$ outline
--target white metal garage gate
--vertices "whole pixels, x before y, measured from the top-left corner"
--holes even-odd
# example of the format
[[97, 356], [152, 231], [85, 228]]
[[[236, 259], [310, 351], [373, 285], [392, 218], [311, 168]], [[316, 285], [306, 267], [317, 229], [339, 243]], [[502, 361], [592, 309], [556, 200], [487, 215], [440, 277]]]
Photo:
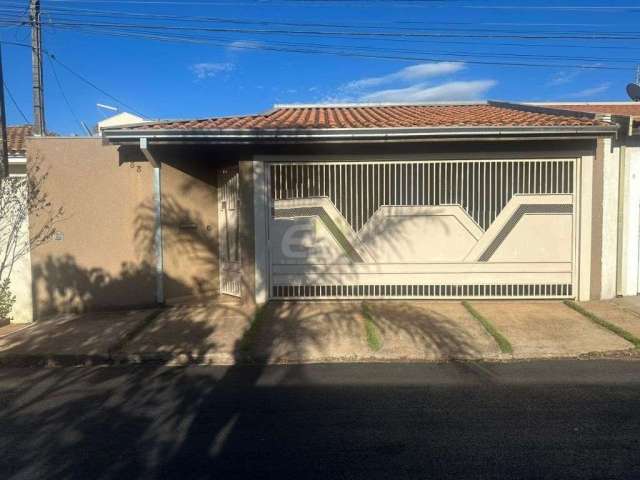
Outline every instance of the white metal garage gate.
[[269, 226], [270, 293], [272, 298], [411, 298], [574, 297], [576, 289], [574, 272], [576, 219], [576, 165], [574, 159], [539, 160], [488, 160], [271, 163], [268, 169], [271, 202]]

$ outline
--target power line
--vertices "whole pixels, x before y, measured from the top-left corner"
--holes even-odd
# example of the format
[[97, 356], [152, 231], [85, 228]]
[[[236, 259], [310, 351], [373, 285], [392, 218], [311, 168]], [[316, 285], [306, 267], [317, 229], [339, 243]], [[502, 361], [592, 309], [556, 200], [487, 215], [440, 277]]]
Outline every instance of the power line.
[[[157, 35], [140, 32], [121, 31], [113, 29], [107, 31], [80, 27], [79, 29], [66, 29], [81, 33], [92, 33], [103, 35], [166, 41], [176, 43], [205, 43], [224, 46], [230, 46], [235, 49], [256, 48], [260, 46], [256, 42], [252, 43], [250, 39], [244, 43], [236, 44], [229, 37], [200, 37], [184, 35], [170, 34]], [[556, 55], [508, 53], [469, 52], [459, 51], [451, 52], [430, 50], [431, 54], [445, 55], [454, 57], [493, 58], [532, 58], [554, 60], [563, 60], [589, 62], [605, 62], [635, 65], [637, 63], [628, 59], [605, 57], [580, 57], [561, 55]], [[359, 51], [388, 52], [406, 54], [422, 54], [422, 50], [417, 50], [373, 47], [369, 46], [349, 46], [307, 43], [271, 41], [263, 45], [274, 46], [324, 49], [349, 49], [344, 51]]]
[[326, 30], [296, 30], [292, 29], [240, 28], [207, 27], [139, 24], [108, 22], [75, 22], [59, 20], [50, 24], [61, 26], [69, 26], [74, 27], [83, 26], [99, 28], [116, 28], [154, 30], [197, 31], [217, 33], [233, 33], [263, 35], [308, 36], [334, 37], [395, 38], [495, 38], [536, 39], [541, 40], [558, 39], [581, 40], [640, 40], [640, 33], [624, 34], [603, 34], [599, 33], [587, 34], [538, 34], [492, 33], [484, 34], [478, 33], [418, 32], [386, 31], [368, 32], [353, 30], [348, 31]]
[[[63, 63], [54, 55], [49, 51], [43, 48], [42, 52], [55, 62], [74, 76], [80, 80], [114, 101], [132, 111], [140, 116], [145, 117], [145, 115], [141, 113], [126, 103], [104, 90], [75, 70]], [[24, 43], [0, 40], [0, 44], [3, 44], [22, 47], [31, 49], [31, 45]]]
[[116, 97], [110, 94], [82, 75], [57, 59], [54, 55], [49, 52], [43, 52], [48, 55], [51, 59], [57, 63], [66, 70], [73, 75], [96, 90], [123, 106], [140, 116], [147, 117], [135, 109], [131, 106], [122, 101]]
[[52, 71], [55, 80], [62, 96], [71, 114], [76, 121], [81, 127], [81, 131], [84, 130], [84, 126], [76, 114], [69, 100], [65, 93], [56, 71], [55, 66], [51, 58], [51, 56], [47, 55]]
[[[369, 54], [355, 51], [339, 50], [339, 45], [337, 50], [332, 50], [316, 48], [275, 47], [267, 44], [246, 44], [242, 46], [233, 47], [238, 49], [311, 54], [321, 54], [357, 58], [364, 58], [409, 61], [433, 62], [452, 61], [450, 57], [457, 54], [449, 54], [449, 57], [434, 57], [380, 54]], [[205, 44], [228, 47], [229, 42], [209, 39], [184, 37], [174, 37], [155, 34], [82, 29], [77, 28], [72, 31], [85, 32], [103, 35], [130, 38], [141, 38], [151, 40], [170, 42]], [[542, 67], [586, 69], [591, 70], [612, 70], [627, 71], [629, 68], [595, 64], [595, 65], [584, 64], [576, 65], [545, 63], [517, 62], [502, 62], [465, 59], [464, 63], [483, 65], [519, 67]]]
[[13, 95], [6, 82], [5, 80], [3, 83], [4, 87], [7, 92], [9, 97], [12, 102], [12, 103], [23, 119], [26, 124], [30, 123], [26, 116], [18, 104]]

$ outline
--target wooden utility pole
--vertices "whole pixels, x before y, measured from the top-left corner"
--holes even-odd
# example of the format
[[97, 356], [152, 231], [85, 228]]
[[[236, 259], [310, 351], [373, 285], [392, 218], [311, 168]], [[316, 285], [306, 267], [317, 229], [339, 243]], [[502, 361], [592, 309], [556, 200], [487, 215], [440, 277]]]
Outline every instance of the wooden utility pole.
[[34, 135], [46, 135], [43, 90], [42, 65], [42, 51], [41, 34], [40, 11], [40, 0], [30, 0], [30, 22], [32, 30], [32, 84], [33, 92], [34, 128]]
[[8, 145], [6, 121], [6, 116], [4, 95], [4, 91], [3, 68], [1, 46], [0, 49], [0, 181], [9, 176], [8, 151]]

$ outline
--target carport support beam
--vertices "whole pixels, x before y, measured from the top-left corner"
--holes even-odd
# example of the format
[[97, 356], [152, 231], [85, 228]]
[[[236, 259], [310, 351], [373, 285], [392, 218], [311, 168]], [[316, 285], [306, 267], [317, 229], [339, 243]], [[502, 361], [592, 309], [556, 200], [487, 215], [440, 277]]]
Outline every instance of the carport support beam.
[[162, 215], [161, 192], [161, 162], [149, 151], [147, 138], [140, 138], [140, 150], [153, 167], [153, 179], [154, 217], [154, 241], [156, 264], [156, 303], [163, 304], [165, 300], [164, 293], [163, 253], [162, 230]]

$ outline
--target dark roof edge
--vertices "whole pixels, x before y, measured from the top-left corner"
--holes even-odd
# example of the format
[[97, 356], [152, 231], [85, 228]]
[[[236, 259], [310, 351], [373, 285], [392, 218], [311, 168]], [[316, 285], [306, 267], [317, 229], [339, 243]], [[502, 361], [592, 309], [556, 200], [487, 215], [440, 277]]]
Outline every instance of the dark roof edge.
[[250, 140], [266, 140], [286, 142], [288, 140], [350, 140], [387, 139], [410, 140], [414, 139], [443, 137], [458, 138], [472, 136], [502, 136], [527, 135], [531, 136], [542, 135], [561, 135], [612, 134], [616, 132], [618, 125], [609, 124], [605, 125], [569, 126], [530, 126], [480, 127], [392, 128], [340, 129], [298, 129], [244, 130], [240, 129], [232, 130], [221, 129], [213, 130], [146, 130], [117, 130], [103, 132], [103, 138], [111, 144], [131, 143], [143, 138], [168, 142], [195, 142], [199, 140], [232, 142], [235, 140], [240, 142]]

